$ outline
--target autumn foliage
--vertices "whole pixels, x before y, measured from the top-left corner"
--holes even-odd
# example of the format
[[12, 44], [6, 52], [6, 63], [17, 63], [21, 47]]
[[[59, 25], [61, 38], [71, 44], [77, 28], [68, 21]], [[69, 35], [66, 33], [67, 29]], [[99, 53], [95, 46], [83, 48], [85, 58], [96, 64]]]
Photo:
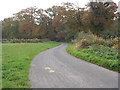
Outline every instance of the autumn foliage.
[[[117, 32], [117, 24], [120, 19], [119, 14], [120, 13], [116, 13], [117, 9], [117, 5], [113, 2], [89, 2], [86, 6], [85, 8], [81, 8], [72, 3], [66, 2], [68, 3], [62, 3], [61, 6], [53, 6], [45, 10], [37, 8], [38, 7], [32, 7], [25, 9], [24, 9], [17, 13], [12, 17], [4, 19], [3, 21], [3, 25], [2, 29], [3, 33], [3, 38], [6, 39], [34, 39], [32, 38], [44, 39], [46, 38], [51, 40], [62, 41], [70, 41], [74, 39], [78, 36], [78, 33], [82, 31], [86, 32], [90, 32], [89, 31], [98, 36], [102, 36], [104, 39], [104, 32], [106, 32], [110, 30], [111, 34], [115, 33], [116, 30]], [[117, 36], [120, 34], [118, 33], [112, 36]]]

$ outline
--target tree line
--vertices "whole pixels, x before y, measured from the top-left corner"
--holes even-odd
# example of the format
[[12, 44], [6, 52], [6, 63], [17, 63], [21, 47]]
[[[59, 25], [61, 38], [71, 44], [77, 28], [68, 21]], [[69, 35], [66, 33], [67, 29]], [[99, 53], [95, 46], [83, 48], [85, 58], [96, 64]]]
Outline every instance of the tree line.
[[35, 38], [42, 39], [46, 39], [58, 41], [70, 41], [77, 37], [78, 33], [81, 31], [88, 32], [92, 32], [92, 33], [97, 35], [98, 36], [102, 36], [107, 39], [106, 34], [108, 37], [119, 35], [118, 31], [120, 31], [119, 25], [120, 17], [120, 13], [117, 12], [117, 7], [116, 3], [112, 2], [90, 2], [84, 7], [86, 8], [82, 8], [72, 3], [66, 2], [68, 3], [62, 3], [61, 6], [55, 6], [55, 5], [45, 10], [37, 8], [38, 7], [32, 7], [25, 9], [24, 9], [17, 13], [15, 13], [13, 17], [7, 18], [2, 21], [2, 35], [3, 39], [31, 39]]

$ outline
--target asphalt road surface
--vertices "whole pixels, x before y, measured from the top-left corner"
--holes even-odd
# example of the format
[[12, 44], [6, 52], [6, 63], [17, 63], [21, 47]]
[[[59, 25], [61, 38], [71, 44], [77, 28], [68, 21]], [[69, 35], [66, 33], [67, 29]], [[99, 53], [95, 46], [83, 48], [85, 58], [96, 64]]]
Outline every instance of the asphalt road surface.
[[118, 88], [118, 73], [109, 70], [98, 66], [87, 62], [76, 58], [68, 54], [65, 50], [67, 46], [67, 44], [63, 44], [59, 46], [58, 46], [40, 53], [36, 56], [35, 57], [31, 63], [31, 67], [30, 71], [29, 76], [31, 87], [32, 88]]

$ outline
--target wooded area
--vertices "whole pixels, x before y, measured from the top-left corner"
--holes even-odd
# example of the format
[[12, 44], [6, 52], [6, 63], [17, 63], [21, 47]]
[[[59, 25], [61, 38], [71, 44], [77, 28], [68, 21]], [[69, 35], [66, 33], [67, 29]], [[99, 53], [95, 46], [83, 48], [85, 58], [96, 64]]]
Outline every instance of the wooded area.
[[117, 5], [113, 2], [89, 2], [86, 6], [85, 8], [81, 8], [72, 3], [68, 3], [62, 3], [62, 5], [60, 6], [53, 6], [45, 10], [37, 8], [38, 7], [32, 7], [22, 10], [14, 15], [14, 17], [7, 18], [2, 21], [2, 33], [3, 39], [31, 39], [35, 38], [42, 39], [46, 39], [57, 41], [69, 41], [74, 40], [77, 36], [78, 38], [78, 33], [82, 31], [87, 32], [91, 32], [96, 35], [99, 36], [103, 37], [105, 39], [112, 38], [110, 37], [114, 38], [120, 35], [118, 32], [119, 30], [120, 32], [120, 26], [118, 29], [118, 21], [120, 21], [120, 13], [117, 12]]

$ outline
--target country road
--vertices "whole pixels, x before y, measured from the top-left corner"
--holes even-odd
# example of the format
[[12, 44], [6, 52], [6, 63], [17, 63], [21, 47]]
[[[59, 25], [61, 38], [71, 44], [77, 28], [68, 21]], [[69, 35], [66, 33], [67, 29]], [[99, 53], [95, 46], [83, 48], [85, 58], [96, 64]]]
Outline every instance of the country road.
[[116, 72], [111, 71], [93, 64], [87, 62], [76, 58], [68, 54], [65, 50], [67, 46], [67, 44], [63, 44], [59, 46], [58, 46], [40, 53], [36, 56], [34, 58], [32, 62], [31, 61], [31, 66], [29, 76], [31, 87], [32, 88], [118, 88], [118, 73]]

